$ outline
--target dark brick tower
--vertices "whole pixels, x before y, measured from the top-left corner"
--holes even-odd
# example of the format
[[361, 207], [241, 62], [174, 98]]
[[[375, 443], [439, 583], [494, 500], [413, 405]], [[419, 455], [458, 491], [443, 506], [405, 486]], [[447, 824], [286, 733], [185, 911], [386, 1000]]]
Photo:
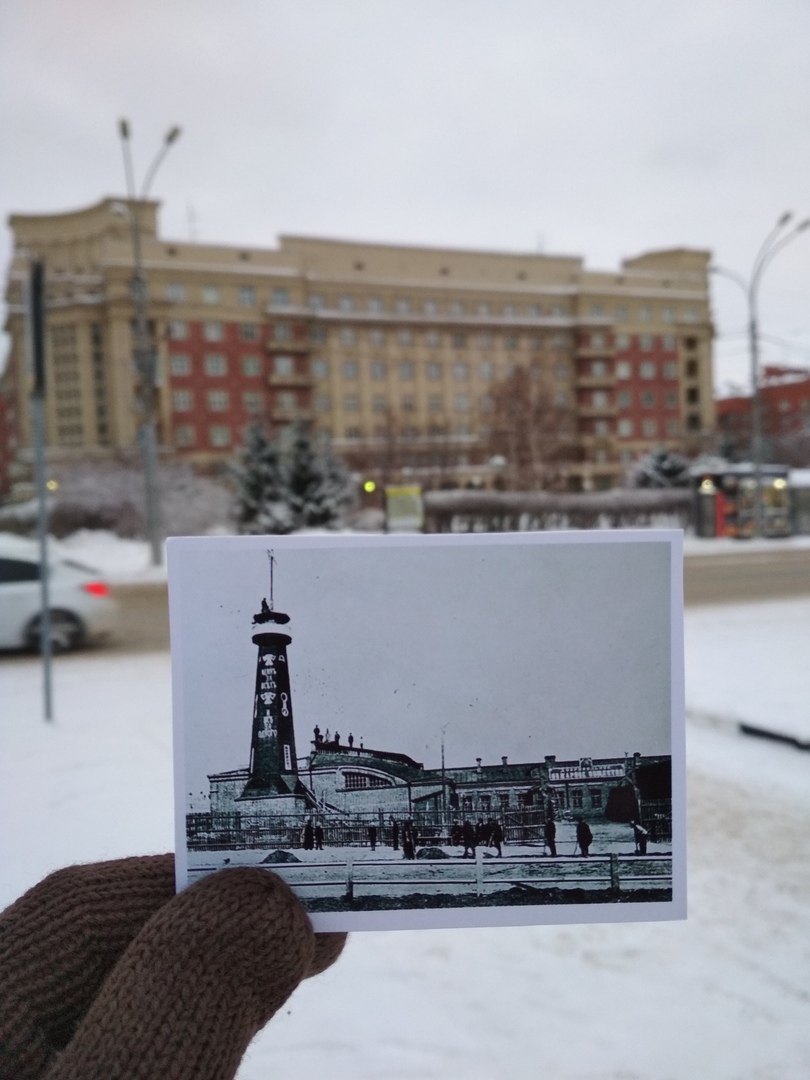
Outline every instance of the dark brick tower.
[[254, 701], [252, 739], [248, 781], [242, 797], [301, 794], [302, 786], [298, 778], [287, 650], [292, 638], [286, 629], [289, 615], [272, 610], [272, 588], [271, 584], [271, 605], [263, 599], [261, 611], [254, 616], [252, 640], [258, 649]]

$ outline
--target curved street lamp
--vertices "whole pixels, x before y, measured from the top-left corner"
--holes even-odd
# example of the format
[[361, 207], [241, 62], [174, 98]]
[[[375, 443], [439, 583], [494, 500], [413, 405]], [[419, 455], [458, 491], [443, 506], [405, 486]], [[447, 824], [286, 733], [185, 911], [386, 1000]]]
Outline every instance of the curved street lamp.
[[748, 328], [750, 359], [751, 405], [751, 452], [755, 486], [754, 517], [754, 537], [762, 536], [762, 511], [761, 488], [762, 460], [762, 422], [759, 386], [759, 329], [758, 300], [759, 288], [763, 274], [777, 254], [810, 226], [810, 219], [804, 219], [786, 232], [784, 231], [793, 219], [793, 213], [787, 210], [780, 217], [760, 248], [754, 261], [750, 277], [747, 281], [741, 274], [717, 265], [710, 266], [710, 271], [734, 281], [744, 292], [748, 309]]
[[155, 406], [155, 387], [157, 367], [156, 351], [150, 339], [147, 309], [147, 286], [143, 268], [140, 212], [142, 203], [146, 201], [154, 178], [169, 149], [181, 134], [181, 129], [174, 125], [166, 134], [160, 148], [147, 171], [139, 195], [136, 187], [130, 142], [130, 128], [127, 120], [122, 118], [119, 122], [119, 133], [122, 143], [133, 253], [133, 271], [131, 293], [135, 309], [134, 330], [134, 364], [139, 377], [138, 404], [142, 418], [140, 434], [143, 455], [146, 493], [146, 520], [152, 565], [160, 565], [162, 561], [162, 541], [157, 480], [157, 448]]

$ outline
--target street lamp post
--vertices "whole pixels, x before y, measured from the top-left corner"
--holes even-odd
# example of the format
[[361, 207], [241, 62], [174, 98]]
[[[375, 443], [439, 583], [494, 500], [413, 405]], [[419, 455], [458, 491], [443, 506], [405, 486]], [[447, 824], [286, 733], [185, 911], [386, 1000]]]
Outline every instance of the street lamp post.
[[139, 195], [136, 188], [130, 143], [129, 123], [123, 118], [119, 123], [119, 132], [122, 144], [128, 198], [133, 254], [133, 271], [131, 291], [135, 312], [133, 332], [134, 342], [133, 357], [139, 380], [137, 400], [141, 418], [140, 438], [144, 463], [146, 520], [152, 565], [160, 565], [162, 561], [162, 542], [159, 500], [157, 486], [157, 441], [155, 407], [155, 389], [157, 366], [156, 350], [150, 338], [147, 308], [147, 285], [143, 267], [140, 207], [146, 200], [153, 180], [170, 147], [180, 135], [180, 127], [174, 126], [168, 131], [158, 152], [146, 173]]
[[717, 265], [710, 266], [711, 271], [733, 280], [744, 291], [748, 309], [748, 330], [750, 361], [751, 403], [751, 452], [755, 486], [754, 513], [754, 537], [761, 537], [763, 530], [762, 484], [762, 422], [759, 371], [759, 327], [758, 304], [759, 288], [764, 272], [778, 253], [810, 226], [810, 219], [805, 219], [786, 232], [785, 228], [793, 220], [793, 214], [787, 210], [780, 217], [760, 248], [753, 265], [750, 277], [747, 281], [741, 274]]

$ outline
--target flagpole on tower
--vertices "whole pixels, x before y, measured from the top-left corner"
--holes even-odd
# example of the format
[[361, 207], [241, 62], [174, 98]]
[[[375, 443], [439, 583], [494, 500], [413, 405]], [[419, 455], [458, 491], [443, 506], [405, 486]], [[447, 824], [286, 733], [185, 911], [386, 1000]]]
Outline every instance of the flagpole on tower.
[[275, 559], [273, 550], [268, 549], [266, 553], [268, 557], [270, 570], [270, 585], [269, 606], [271, 611], [274, 610], [273, 588], [274, 582], [274, 569]]

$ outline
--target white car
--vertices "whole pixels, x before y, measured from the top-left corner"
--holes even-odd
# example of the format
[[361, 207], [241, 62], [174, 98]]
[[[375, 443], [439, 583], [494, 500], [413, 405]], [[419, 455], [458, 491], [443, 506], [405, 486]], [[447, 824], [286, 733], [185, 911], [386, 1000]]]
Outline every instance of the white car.
[[[117, 624], [117, 606], [110, 596], [109, 586], [95, 570], [49, 551], [49, 585], [50, 633], [53, 650], [59, 653], [110, 635]], [[35, 542], [7, 534], [0, 534], [0, 649], [39, 648], [41, 597], [39, 548]]]

